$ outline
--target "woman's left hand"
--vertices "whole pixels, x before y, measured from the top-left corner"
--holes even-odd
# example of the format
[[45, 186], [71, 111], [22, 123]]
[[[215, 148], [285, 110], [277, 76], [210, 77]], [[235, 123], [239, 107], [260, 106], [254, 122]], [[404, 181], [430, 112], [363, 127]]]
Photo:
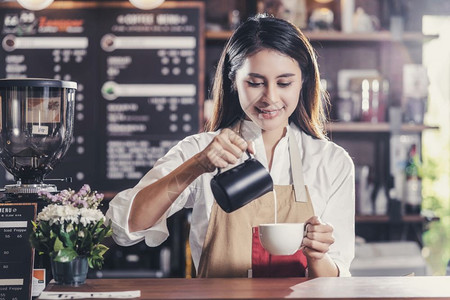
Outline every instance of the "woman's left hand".
[[306, 257], [312, 259], [322, 259], [328, 251], [330, 246], [335, 241], [333, 235], [333, 229], [332, 225], [322, 222], [318, 216], [313, 216], [306, 221], [305, 224], [306, 233], [302, 244], [303, 252]]

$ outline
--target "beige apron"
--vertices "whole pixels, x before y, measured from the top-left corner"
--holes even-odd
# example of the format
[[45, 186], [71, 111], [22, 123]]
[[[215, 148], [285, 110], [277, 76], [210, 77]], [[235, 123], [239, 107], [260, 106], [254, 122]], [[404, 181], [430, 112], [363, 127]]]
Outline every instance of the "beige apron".
[[[198, 277], [247, 277], [248, 271], [252, 265], [252, 228], [264, 223], [274, 223], [274, 197], [273, 192], [269, 192], [237, 210], [231, 213], [226, 213], [214, 201], [199, 264]], [[312, 204], [304, 182], [299, 148], [291, 131], [289, 142], [289, 151], [294, 185], [274, 185], [277, 196], [277, 218], [279, 223], [285, 223], [304, 222], [314, 215]]]

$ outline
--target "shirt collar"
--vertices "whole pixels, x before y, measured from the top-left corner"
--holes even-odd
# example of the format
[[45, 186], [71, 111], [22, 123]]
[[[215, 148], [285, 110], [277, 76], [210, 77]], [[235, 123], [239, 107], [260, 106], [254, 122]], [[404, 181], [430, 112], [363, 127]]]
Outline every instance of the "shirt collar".
[[[261, 138], [262, 132], [261, 128], [256, 124], [252, 121], [248, 120], [243, 120], [241, 125], [240, 132], [241, 136], [246, 140], [249, 141], [253, 141], [258, 139]], [[285, 126], [287, 127], [286, 133], [282, 139], [279, 141], [286, 139], [289, 135], [291, 129], [289, 125]]]

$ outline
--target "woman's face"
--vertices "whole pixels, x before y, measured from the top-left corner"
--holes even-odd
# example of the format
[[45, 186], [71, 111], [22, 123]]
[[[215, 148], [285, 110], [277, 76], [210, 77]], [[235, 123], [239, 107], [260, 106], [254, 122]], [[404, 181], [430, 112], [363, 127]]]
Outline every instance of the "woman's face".
[[242, 66], [236, 73], [235, 83], [239, 98], [240, 104], [247, 117], [255, 123], [264, 131], [282, 130], [288, 123], [288, 118], [294, 111], [298, 104], [302, 83], [302, 77], [300, 68], [297, 62], [290, 57], [273, 50], [264, 49], [251, 56], [246, 58]]

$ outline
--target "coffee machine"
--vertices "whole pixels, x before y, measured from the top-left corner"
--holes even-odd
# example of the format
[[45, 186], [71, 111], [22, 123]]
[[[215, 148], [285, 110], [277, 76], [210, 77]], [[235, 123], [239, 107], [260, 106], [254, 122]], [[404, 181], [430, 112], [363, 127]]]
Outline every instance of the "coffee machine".
[[6, 170], [14, 176], [15, 183], [6, 185], [3, 192], [5, 196], [1, 198], [0, 202], [39, 202], [38, 208], [43, 205], [38, 194], [39, 191], [57, 192], [56, 186], [45, 182], [45, 176], [50, 173], [61, 160], [70, 146], [73, 134], [75, 92], [78, 86], [75, 82], [50, 79], [31, 78], [23, 79], [0, 79], [0, 163]]

